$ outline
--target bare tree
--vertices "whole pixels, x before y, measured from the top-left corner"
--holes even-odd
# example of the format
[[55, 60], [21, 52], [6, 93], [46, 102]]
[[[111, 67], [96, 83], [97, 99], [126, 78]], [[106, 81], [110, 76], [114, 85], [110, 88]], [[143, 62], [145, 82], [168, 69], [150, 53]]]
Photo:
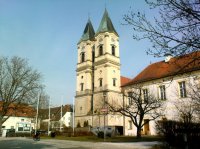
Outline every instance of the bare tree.
[[172, 101], [171, 105], [175, 107], [173, 113], [176, 113], [174, 118], [179, 121], [187, 125], [190, 125], [191, 123], [195, 123], [199, 122], [200, 118], [200, 96], [200, 92], [199, 77], [195, 75], [188, 74], [188, 78], [186, 81], [184, 89], [182, 88], [180, 92], [180, 88], [178, 88], [174, 89], [175, 93], [174, 95], [178, 97], [176, 100]]
[[197, 118], [195, 113], [195, 109], [194, 100], [190, 99], [186, 100], [181, 99], [177, 99], [177, 100], [174, 105], [175, 105], [175, 109], [176, 108], [179, 121], [184, 123], [185, 124], [189, 125], [194, 122], [196, 122], [197, 119], [195, 118]]
[[189, 99], [190, 100], [182, 102], [183, 105], [186, 102], [185, 107], [185, 109], [182, 105], [182, 110], [179, 109], [181, 108], [178, 108], [179, 112], [180, 110], [183, 116], [192, 122], [200, 122], [200, 80], [198, 76], [193, 76], [193, 80], [190, 80], [188, 83], [188, 87], [187, 96]]
[[21, 108], [17, 108], [23, 103], [29, 104], [33, 104], [37, 98], [42, 86], [40, 82], [41, 82], [41, 75], [35, 70], [31, 68], [33, 67], [28, 66], [28, 64], [26, 60], [18, 57], [13, 57], [10, 59], [4, 57], [0, 57], [0, 129], [1, 131], [2, 125], [12, 114], [13, 113], [9, 111], [18, 110]]
[[42, 90], [40, 95], [39, 108], [40, 109], [47, 109], [49, 106], [49, 96]]
[[158, 15], [152, 20], [146, 17], [144, 13], [139, 12], [135, 12], [132, 10], [126, 14], [123, 18], [126, 25], [130, 25], [134, 29], [133, 35], [133, 39], [140, 40], [146, 39], [150, 41], [153, 47], [147, 50], [147, 54], [151, 54], [157, 57], [161, 57], [169, 54], [173, 56], [178, 56], [182, 55], [196, 51], [200, 49], [200, 0], [145, 0], [151, 9], [157, 11]]
[[[156, 119], [161, 116], [162, 116], [162, 111], [161, 109], [163, 104], [162, 100], [160, 100], [157, 98], [156, 98], [148, 92], [147, 91], [144, 95], [142, 87], [137, 87], [133, 88], [132, 92], [129, 92], [129, 94], [126, 99], [130, 100], [129, 101], [121, 103], [118, 102], [114, 103], [107, 103], [109, 107], [112, 112], [116, 112], [120, 113], [125, 116], [130, 118], [133, 123], [137, 129], [137, 138], [141, 138], [141, 133], [142, 127], [150, 121], [152, 121]], [[144, 118], [148, 118], [148, 121], [144, 121]]]

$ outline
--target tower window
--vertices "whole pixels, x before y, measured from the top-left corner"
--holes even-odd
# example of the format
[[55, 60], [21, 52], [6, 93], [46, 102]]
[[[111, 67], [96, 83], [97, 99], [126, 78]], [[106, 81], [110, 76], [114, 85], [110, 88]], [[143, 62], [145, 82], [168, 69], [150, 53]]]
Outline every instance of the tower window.
[[116, 86], [116, 78], [113, 78], [113, 86]]
[[113, 44], [112, 49], [112, 55], [115, 56], [115, 46]]
[[103, 46], [101, 44], [99, 47], [99, 56], [103, 55]]
[[186, 90], [185, 81], [181, 81], [183, 82], [179, 82], [179, 87], [180, 91], [179, 89], [180, 93], [180, 97], [183, 98], [187, 97], [186, 92]]
[[95, 60], [95, 46], [93, 46], [92, 49], [92, 62], [96, 61]]
[[94, 91], [94, 83], [92, 83], [92, 88]]
[[100, 78], [99, 81], [99, 85], [101, 88], [103, 84], [102, 80], [104, 79]]
[[84, 62], [85, 60], [85, 53], [83, 51], [81, 54], [81, 62]]
[[81, 90], [82, 92], [84, 88], [84, 83], [82, 83], [80, 84]]
[[96, 61], [95, 60], [95, 53], [96, 52], [92, 51], [92, 62]]

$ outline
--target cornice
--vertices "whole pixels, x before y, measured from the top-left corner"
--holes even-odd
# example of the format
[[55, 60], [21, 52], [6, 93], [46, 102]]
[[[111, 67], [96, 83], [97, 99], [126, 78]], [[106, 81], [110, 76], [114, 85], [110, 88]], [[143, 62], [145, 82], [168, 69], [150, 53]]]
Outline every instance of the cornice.
[[107, 63], [115, 64], [113, 65], [121, 66], [121, 64], [117, 62], [113, 61], [109, 59], [103, 59], [101, 60], [100, 60], [96, 62], [94, 62], [95, 67], [96, 66], [104, 64], [107, 64], [108, 67], [110, 65]]

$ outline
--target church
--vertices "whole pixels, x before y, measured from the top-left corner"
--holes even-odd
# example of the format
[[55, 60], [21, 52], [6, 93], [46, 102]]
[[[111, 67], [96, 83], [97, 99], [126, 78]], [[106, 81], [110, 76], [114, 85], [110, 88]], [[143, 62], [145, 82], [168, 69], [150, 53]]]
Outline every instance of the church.
[[104, 102], [118, 99], [121, 95], [121, 80], [124, 84], [128, 79], [120, 76], [120, 63], [119, 40], [119, 36], [113, 25], [106, 8], [97, 31], [95, 32], [92, 24], [89, 18], [87, 23], [82, 36], [80, 40], [77, 45], [78, 47], [78, 60], [76, 72], [77, 74], [76, 86], [75, 109], [75, 127], [78, 125], [83, 127], [85, 123], [93, 127], [114, 126], [119, 127], [123, 132], [123, 117], [118, 114], [106, 114], [108, 110]]
[[[97, 127], [109, 127], [117, 129], [121, 135], [136, 135], [136, 130], [130, 118], [121, 115], [121, 114], [109, 112], [106, 103], [121, 104], [123, 99], [122, 92], [127, 95], [134, 90], [134, 86], [139, 85], [143, 86], [142, 93], [143, 99], [150, 92], [154, 94], [156, 98], [163, 101], [166, 109], [163, 113], [165, 119], [179, 120], [178, 119], [177, 105], [183, 106], [186, 112], [191, 103], [191, 88], [191, 84], [194, 88], [194, 84], [199, 87], [200, 81], [200, 59], [199, 61], [200, 52], [199, 51], [179, 57], [173, 57], [168, 55], [165, 60], [151, 64], [142, 70], [135, 78], [131, 79], [120, 76], [120, 65], [119, 36], [113, 25], [108, 13], [106, 9], [104, 13], [96, 33], [89, 18], [83, 33], [77, 45], [78, 53], [78, 59], [76, 73], [76, 85], [75, 108], [75, 127], [83, 127], [88, 125], [94, 128]], [[156, 121], [149, 121], [148, 115], [144, 117], [145, 125], [144, 125], [141, 133], [145, 135], [156, 135]], [[194, 63], [193, 61], [196, 56], [199, 60]], [[127, 97], [125, 100], [125, 104], [129, 104]], [[199, 91], [199, 88], [195, 90]], [[180, 103], [176, 102], [180, 101]]]

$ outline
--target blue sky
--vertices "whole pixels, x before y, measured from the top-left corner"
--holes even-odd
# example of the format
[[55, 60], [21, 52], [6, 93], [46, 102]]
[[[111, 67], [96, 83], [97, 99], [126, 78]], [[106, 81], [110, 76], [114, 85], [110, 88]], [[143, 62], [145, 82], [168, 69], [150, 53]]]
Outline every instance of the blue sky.
[[146, 13], [149, 18], [156, 17], [156, 13], [152, 13], [148, 8], [143, 0], [0, 0], [0, 55], [9, 57], [14, 56], [19, 56], [28, 59], [29, 64], [43, 74], [43, 82], [46, 87], [46, 92], [50, 95], [54, 105], [59, 105], [61, 102], [61, 98], [64, 97], [64, 103], [72, 103], [73, 97], [75, 96], [76, 84], [76, 75], [77, 51], [77, 44], [83, 32], [89, 16], [96, 32], [99, 25], [105, 9], [106, 7], [114, 26], [120, 37], [121, 75], [132, 78], [141, 71], [141, 70], [152, 62], [158, 61], [158, 60], [146, 54], [145, 50], [147, 50], [151, 45], [146, 41], [134, 41], [132, 38], [132, 34], [133, 30], [129, 27], [121, 24], [123, 23], [123, 15], [127, 13], [130, 9], [130, 8], [136, 11], [138, 10]]

